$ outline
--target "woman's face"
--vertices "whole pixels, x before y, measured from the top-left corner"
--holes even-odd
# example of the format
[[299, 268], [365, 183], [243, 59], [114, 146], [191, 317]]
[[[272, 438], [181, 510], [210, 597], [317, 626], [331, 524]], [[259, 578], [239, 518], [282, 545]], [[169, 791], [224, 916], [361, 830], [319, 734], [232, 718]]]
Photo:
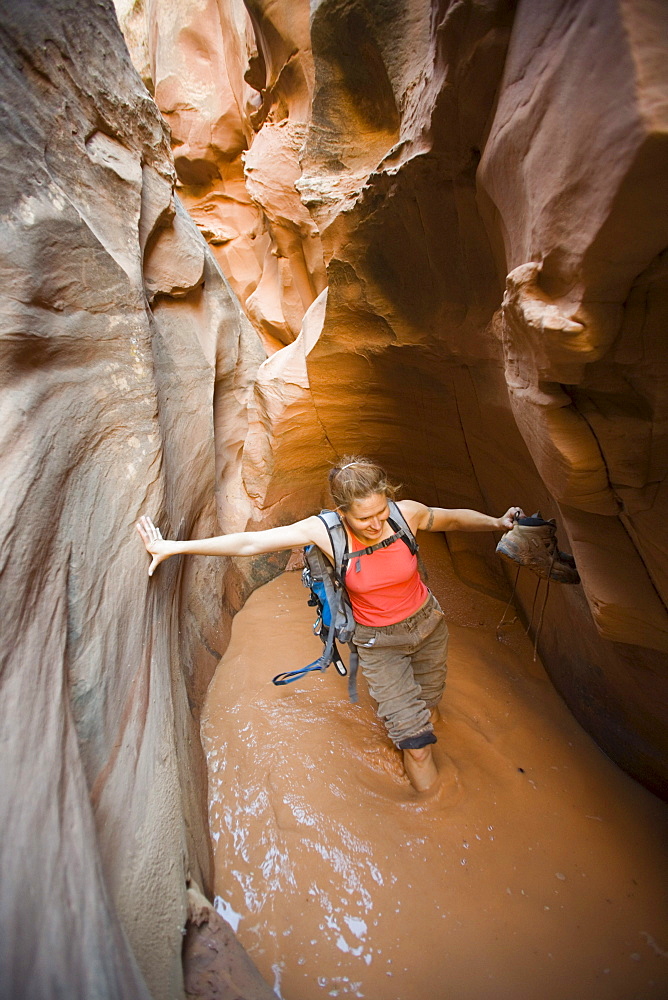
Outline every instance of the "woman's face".
[[353, 501], [346, 511], [341, 511], [343, 518], [356, 537], [372, 545], [381, 540], [389, 513], [387, 497], [381, 493], [376, 493], [364, 498]]

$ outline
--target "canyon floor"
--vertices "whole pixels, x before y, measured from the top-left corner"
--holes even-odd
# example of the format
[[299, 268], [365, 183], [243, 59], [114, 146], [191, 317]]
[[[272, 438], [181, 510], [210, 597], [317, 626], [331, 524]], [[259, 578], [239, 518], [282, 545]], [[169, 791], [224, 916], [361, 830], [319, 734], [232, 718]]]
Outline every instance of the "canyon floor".
[[445, 609], [451, 632], [448, 684], [441, 708], [436, 756], [443, 777], [436, 793], [419, 796], [411, 789], [361, 679], [359, 705], [348, 703], [345, 681], [332, 669], [279, 689], [271, 684], [272, 675], [304, 665], [318, 655], [321, 642], [310, 633], [313, 617], [298, 573], [286, 573], [255, 592], [235, 619], [231, 642], [209, 690], [202, 728], [209, 769], [210, 822], [215, 851], [217, 904], [268, 982], [284, 1000], [348, 997], [388, 1000], [661, 1000], [668, 996], [668, 807], [619, 770], [582, 730], [552, 687], [519, 622], [496, 632], [505, 605], [471, 590], [456, 579], [442, 538], [424, 539], [431, 586]]

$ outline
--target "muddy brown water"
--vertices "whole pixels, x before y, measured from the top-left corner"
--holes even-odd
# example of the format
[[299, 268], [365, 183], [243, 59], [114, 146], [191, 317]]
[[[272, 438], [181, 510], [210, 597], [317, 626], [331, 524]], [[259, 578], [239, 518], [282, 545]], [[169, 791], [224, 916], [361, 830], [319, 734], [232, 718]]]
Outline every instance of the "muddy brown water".
[[209, 768], [210, 822], [215, 854], [217, 903], [264, 976], [284, 1000], [348, 997], [390, 1000], [665, 1000], [668, 996], [668, 807], [630, 779], [597, 749], [556, 694], [518, 624], [504, 630], [502, 642], [495, 636], [503, 605], [466, 588], [454, 576], [441, 538], [428, 538], [430, 583], [446, 611], [451, 631], [448, 681], [435, 750], [443, 781], [435, 795], [419, 796], [411, 789], [361, 679], [359, 705], [347, 702], [345, 681], [331, 669], [281, 689], [272, 686], [271, 676], [314, 660], [322, 647], [310, 631], [313, 619], [298, 572], [285, 574], [255, 592], [235, 619], [231, 642], [210, 687], [202, 727]]

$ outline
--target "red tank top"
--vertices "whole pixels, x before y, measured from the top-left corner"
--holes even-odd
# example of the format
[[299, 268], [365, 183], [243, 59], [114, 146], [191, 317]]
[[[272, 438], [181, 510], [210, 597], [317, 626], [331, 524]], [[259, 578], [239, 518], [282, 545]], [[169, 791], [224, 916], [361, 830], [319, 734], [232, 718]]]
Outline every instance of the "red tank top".
[[[425, 603], [429, 593], [419, 574], [417, 558], [399, 537], [392, 544], [355, 558], [348, 565], [345, 577], [345, 584], [353, 610], [355, 620], [361, 624], [374, 627], [394, 624], [411, 616]], [[355, 571], [359, 559], [360, 571]]]

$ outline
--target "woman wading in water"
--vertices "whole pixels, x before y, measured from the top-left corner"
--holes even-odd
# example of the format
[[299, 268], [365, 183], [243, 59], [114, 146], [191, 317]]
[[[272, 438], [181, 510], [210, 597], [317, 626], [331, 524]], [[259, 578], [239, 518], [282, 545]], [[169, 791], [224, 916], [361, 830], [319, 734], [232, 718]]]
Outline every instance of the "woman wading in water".
[[[415, 790], [427, 791], [439, 778], [430, 746], [437, 741], [433, 729], [445, 684], [448, 631], [440, 606], [420, 577], [417, 558], [399, 537], [389, 545], [355, 559], [355, 569], [346, 573], [345, 582], [357, 625], [353, 640], [359, 652], [359, 664], [393, 744], [403, 752], [404, 768]], [[231, 533], [213, 538], [179, 541], [163, 539], [159, 530], [147, 516], [141, 517], [136, 527], [152, 559], [149, 577], [161, 561], [178, 554], [217, 556], [249, 556], [314, 544], [333, 562], [331, 542], [324, 522], [314, 515], [297, 522], [266, 530]], [[393, 536], [388, 505], [395, 492], [382, 468], [365, 458], [348, 456], [329, 472], [329, 483], [336, 509], [345, 528], [351, 553], [375, 545]], [[512, 507], [499, 519], [472, 510], [433, 508], [412, 500], [402, 500], [397, 505], [414, 534], [418, 531], [509, 531], [520, 508]]]

